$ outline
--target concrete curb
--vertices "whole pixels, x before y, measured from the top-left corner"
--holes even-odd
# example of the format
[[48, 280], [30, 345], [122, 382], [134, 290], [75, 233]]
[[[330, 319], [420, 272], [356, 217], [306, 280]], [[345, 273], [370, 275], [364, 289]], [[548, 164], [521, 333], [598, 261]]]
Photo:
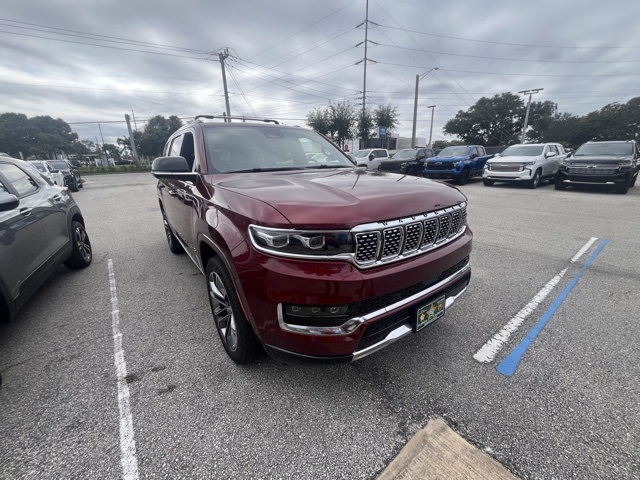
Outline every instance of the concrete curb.
[[468, 442], [449, 427], [444, 420], [437, 418], [432, 420], [410, 440], [386, 469], [378, 476], [376, 480], [471, 480], [519, 480], [512, 473], [495, 460]]

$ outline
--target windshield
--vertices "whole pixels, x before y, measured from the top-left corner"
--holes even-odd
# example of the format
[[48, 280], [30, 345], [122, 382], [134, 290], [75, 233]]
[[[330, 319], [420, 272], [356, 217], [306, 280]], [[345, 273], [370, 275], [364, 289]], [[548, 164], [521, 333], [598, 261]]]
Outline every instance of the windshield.
[[536, 156], [541, 155], [544, 149], [544, 145], [513, 145], [508, 147], [499, 155], [503, 157], [506, 156]]
[[208, 171], [222, 173], [245, 171], [293, 170], [320, 168], [354, 168], [354, 164], [338, 147], [314, 131], [299, 128], [268, 126], [255, 126], [213, 126], [205, 128], [205, 145], [207, 153]]
[[68, 170], [69, 168], [68, 164], [66, 162], [62, 161], [48, 161], [49, 165], [53, 168], [59, 170]]
[[404, 160], [415, 159], [416, 157], [416, 150], [410, 149], [402, 149], [404, 150], [400, 150], [394, 154], [393, 159], [396, 160]]
[[469, 149], [465, 146], [451, 146], [445, 148], [440, 152], [438, 153], [437, 157], [449, 157], [464, 156], [468, 154]]
[[587, 143], [589, 144], [584, 144], [578, 148], [574, 154], [574, 156], [598, 155], [607, 156], [627, 156], [633, 154], [633, 147], [631, 143]]
[[369, 150], [358, 150], [352, 155], [357, 158], [363, 158], [368, 156], [371, 151]]
[[43, 164], [34, 162], [32, 165], [33, 166], [40, 172], [42, 172], [46, 173], [47, 171], [47, 170]]

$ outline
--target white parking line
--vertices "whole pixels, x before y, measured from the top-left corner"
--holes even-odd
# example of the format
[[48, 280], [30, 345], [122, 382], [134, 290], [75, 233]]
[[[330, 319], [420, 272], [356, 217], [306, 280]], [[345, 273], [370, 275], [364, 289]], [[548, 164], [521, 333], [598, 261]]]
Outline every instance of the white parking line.
[[[512, 333], [516, 331], [524, 321], [548, 295], [560, 281], [568, 269], [564, 269], [551, 279], [534, 297], [530, 302], [526, 305], [505, 325], [474, 354], [473, 358], [479, 362], [484, 363], [489, 363], [494, 360], [497, 354], [507, 342]], [[593, 244], [598, 238], [593, 236], [574, 256], [569, 263], [575, 263]]]
[[122, 334], [119, 328], [119, 312], [115, 278], [112, 259], [108, 259], [108, 265], [112, 310], [111, 312], [114, 344], [114, 359], [116, 370], [118, 386], [118, 401], [120, 417], [120, 432], [121, 464], [124, 480], [138, 480], [138, 468], [132, 418], [129, 401], [129, 391], [126, 379], [127, 373], [126, 364], [122, 347]]

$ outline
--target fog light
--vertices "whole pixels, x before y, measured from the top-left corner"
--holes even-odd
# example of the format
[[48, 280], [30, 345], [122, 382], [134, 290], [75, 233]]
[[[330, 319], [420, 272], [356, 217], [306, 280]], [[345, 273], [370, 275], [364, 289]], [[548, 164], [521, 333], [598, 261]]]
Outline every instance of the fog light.
[[349, 316], [350, 306], [342, 306], [336, 305], [324, 306], [290, 305], [284, 305], [284, 314], [297, 317], [332, 317], [334, 318], [341, 317]]

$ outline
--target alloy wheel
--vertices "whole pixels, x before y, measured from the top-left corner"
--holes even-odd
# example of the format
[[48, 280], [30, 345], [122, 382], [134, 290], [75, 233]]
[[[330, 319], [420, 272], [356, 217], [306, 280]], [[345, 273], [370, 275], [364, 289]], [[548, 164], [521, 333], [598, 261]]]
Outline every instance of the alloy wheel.
[[216, 325], [220, 332], [222, 338], [229, 350], [234, 351], [238, 348], [238, 336], [235, 317], [231, 306], [229, 297], [221, 278], [216, 271], [212, 271], [208, 277], [209, 297]]
[[81, 224], [77, 224], [74, 232], [76, 244], [81, 255], [85, 262], [90, 262], [91, 258], [91, 246], [89, 241], [88, 236]]

